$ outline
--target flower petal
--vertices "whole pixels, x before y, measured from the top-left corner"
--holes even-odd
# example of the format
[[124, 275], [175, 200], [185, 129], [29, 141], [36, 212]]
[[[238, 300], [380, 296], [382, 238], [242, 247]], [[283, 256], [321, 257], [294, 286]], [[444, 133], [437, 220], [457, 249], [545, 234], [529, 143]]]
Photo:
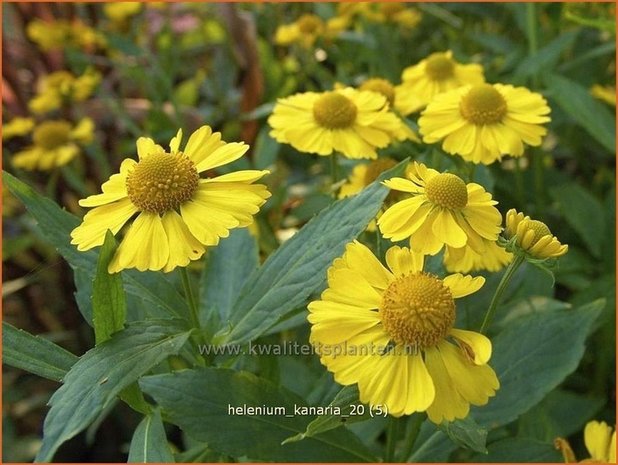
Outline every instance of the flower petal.
[[199, 173], [233, 162], [244, 155], [249, 148], [248, 144], [233, 142], [235, 143], [228, 143], [216, 149], [212, 152], [208, 154], [198, 163], [196, 163], [196, 168]]
[[140, 160], [146, 157], [155, 153], [163, 153], [165, 152], [163, 148], [155, 143], [152, 139], [145, 137], [141, 137], [136, 141], [137, 153]]
[[490, 340], [485, 336], [476, 332], [452, 328], [449, 333], [453, 337], [455, 338], [460, 345], [465, 344], [464, 349], [474, 363], [478, 365], [486, 364], [490, 359], [492, 351], [492, 346]]
[[183, 135], [182, 129], [179, 129], [176, 135], [170, 142], [170, 152], [172, 153], [176, 153], [179, 151], [179, 147], [182, 139], [182, 135]]
[[467, 236], [463, 230], [456, 221], [452, 212], [446, 209], [440, 209], [437, 214], [432, 226], [432, 230], [435, 236], [439, 241], [456, 248], [465, 246], [467, 241]]
[[395, 246], [388, 249], [386, 253], [386, 261], [388, 266], [395, 276], [400, 276], [406, 274], [411, 274], [419, 272], [423, 270], [424, 256], [422, 253], [415, 252], [408, 248], [402, 248], [398, 246]]
[[464, 275], [457, 273], [446, 277], [443, 282], [450, 290], [453, 298], [460, 298], [471, 294], [478, 291], [485, 283], [485, 278], [481, 276], [473, 277], [469, 275]]
[[173, 210], [165, 212], [162, 218], [162, 224], [168, 240], [169, 250], [169, 258], [163, 270], [165, 272], [171, 271], [178, 266], [187, 266], [190, 261], [199, 259], [203, 254], [205, 250], [204, 246], [192, 235], [179, 214]]
[[79, 201], [79, 205], [83, 207], [94, 207], [110, 203], [121, 199], [127, 197], [128, 193], [127, 194], [126, 180], [128, 173], [137, 163], [134, 159], [125, 159], [121, 164], [119, 173], [113, 175], [101, 186], [102, 192], [101, 194], [93, 195]]

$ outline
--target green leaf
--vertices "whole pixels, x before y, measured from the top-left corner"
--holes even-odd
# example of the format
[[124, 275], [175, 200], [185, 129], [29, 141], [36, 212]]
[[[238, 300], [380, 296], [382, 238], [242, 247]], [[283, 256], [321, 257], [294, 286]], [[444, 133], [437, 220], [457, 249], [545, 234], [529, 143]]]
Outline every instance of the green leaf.
[[231, 315], [232, 331], [220, 334], [220, 342], [228, 344], [240, 344], [254, 339], [262, 334], [278, 320], [296, 308], [304, 305], [308, 297], [322, 285], [325, 279], [327, 269], [337, 257], [343, 254], [345, 246], [359, 235], [378, 212], [389, 190], [379, 182], [402, 173], [407, 161], [405, 161], [384, 173], [377, 180], [357, 195], [337, 201], [314, 218], [267, 259], [263, 266], [251, 275], [240, 292], [239, 298], [233, 306], [234, 311]]
[[179, 320], [151, 320], [130, 325], [125, 330], [115, 333], [112, 338], [90, 350], [79, 359], [64, 378], [64, 384], [54, 394], [50, 400], [51, 408], [45, 420], [43, 442], [36, 461], [49, 462], [60, 445], [80, 432], [96, 419], [98, 414], [112, 402], [121, 391], [133, 383], [141, 376], [170, 355], [178, 353], [190, 335], [190, 331], [184, 331]]
[[510, 323], [493, 341], [493, 355], [490, 363], [501, 382], [495, 398], [490, 399], [488, 405], [473, 409], [473, 417], [481, 425], [492, 429], [509, 423], [534, 406], [576, 369], [584, 353], [584, 343], [604, 304], [604, 300], [598, 300], [589, 305], [573, 310], [556, 311], [527, 315]]
[[270, 129], [268, 126], [264, 126], [258, 134], [254, 147], [254, 154], [253, 159], [255, 168], [260, 170], [267, 169], [276, 163], [277, 158], [281, 145], [269, 135]]
[[581, 31], [577, 29], [559, 35], [547, 45], [540, 49], [534, 55], [528, 56], [521, 61], [514, 74], [512, 79], [519, 80], [539, 74], [542, 71], [548, 71], [553, 69], [560, 59], [562, 52], [572, 46]]
[[285, 440], [283, 444], [299, 441], [339, 427], [343, 425], [367, 420], [371, 418], [370, 412], [368, 406], [363, 409], [364, 414], [359, 414], [358, 406], [362, 404], [359, 399], [359, 393], [357, 385], [344, 387], [335, 397], [329, 406], [340, 411], [340, 414], [333, 413], [319, 416], [308, 424], [304, 432], [290, 437]]
[[[314, 420], [315, 416], [298, 415], [294, 408], [306, 406], [303, 400], [296, 395], [250, 373], [218, 368], [202, 368], [167, 374], [149, 376], [140, 380], [140, 387], [161, 405], [169, 421], [177, 425], [193, 438], [208, 443], [211, 448], [233, 457], [247, 457], [254, 460], [291, 462], [304, 461], [347, 461], [352, 462], [376, 460], [352, 433], [344, 429], [339, 429], [320, 434], [302, 441], [281, 445], [291, 434], [304, 432], [308, 421]], [[270, 407], [279, 409], [263, 415], [243, 414], [234, 410], [247, 407]]]
[[19, 368], [42, 377], [60, 382], [79, 358], [52, 342], [14, 327], [3, 321], [2, 326], [2, 363]]
[[209, 253], [206, 266], [202, 274], [200, 289], [200, 319], [203, 324], [214, 313], [218, 314], [221, 321], [226, 322], [232, 310], [239, 291], [249, 276], [259, 265], [259, 260], [257, 244], [247, 228], [232, 230], [229, 237], [221, 241], [217, 247], [212, 249]]
[[439, 430], [435, 424], [428, 420], [422, 424], [420, 432], [415, 444], [415, 449], [412, 454], [407, 460], [408, 463], [431, 462], [447, 462], [451, 453], [458, 447], [444, 432]]
[[[93, 293], [93, 283], [98, 253], [94, 250], [79, 252], [75, 246], [70, 244], [70, 232], [79, 225], [80, 221], [77, 217], [62, 209], [53, 201], [42, 196], [29, 186], [7, 172], [3, 172], [3, 180], [13, 195], [20, 199], [37, 222], [42, 236], [57, 249], [74, 271], [74, 278], [77, 289], [76, 298], [80, 311], [88, 323], [92, 325], [92, 303], [90, 297]], [[159, 317], [177, 316], [182, 317], [189, 315], [189, 310], [184, 299], [166, 279], [162, 273], [139, 272], [135, 270], [128, 270], [122, 273], [127, 294], [135, 296], [146, 309], [147, 315]]]
[[616, 152], [615, 140], [616, 136], [615, 127], [615, 116], [600, 102], [594, 99], [586, 88], [577, 83], [562, 76], [554, 74], [550, 74], [546, 76], [545, 82], [551, 98], [573, 119], [612, 154]]
[[174, 463], [174, 458], [169, 447], [164, 427], [159, 409], [155, 409], [152, 413], [144, 417], [136, 429], [132, 438], [127, 463]]
[[96, 343], [97, 345], [109, 339], [112, 334], [122, 329], [126, 319], [126, 301], [122, 281], [122, 276], [120, 273], [108, 274], [108, 266], [117, 248], [113, 234], [108, 230], [106, 234], [105, 241], [100, 251], [98, 260], [96, 273], [93, 284], [92, 306], [93, 310], [93, 321]]
[[464, 419], [458, 420], [451, 422], [445, 422], [438, 426], [441, 431], [445, 432], [454, 443], [477, 452], [486, 453], [487, 430], [476, 423], [472, 417], [469, 416]]
[[547, 443], [525, 438], [509, 438], [503, 440], [497, 441], [488, 446], [488, 455], [476, 455], [472, 460], [473, 462], [492, 463], [506, 463], [510, 462], [531, 463], [558, 463], [562, 462], [562, 458], [559, 452], [555, 448], [552, 443]]
[[598, 258], [601, 256], [601, 249], [604, 239], [606, 230], [605, 221], [605, 210], [601, 202], [589, 193], [586, 189], [575, 183], [568, 183], [550, 189], [550, 193], [552, 197], [557, 203], [562, 213], [564, 218], [577, 233], [592, 254]]

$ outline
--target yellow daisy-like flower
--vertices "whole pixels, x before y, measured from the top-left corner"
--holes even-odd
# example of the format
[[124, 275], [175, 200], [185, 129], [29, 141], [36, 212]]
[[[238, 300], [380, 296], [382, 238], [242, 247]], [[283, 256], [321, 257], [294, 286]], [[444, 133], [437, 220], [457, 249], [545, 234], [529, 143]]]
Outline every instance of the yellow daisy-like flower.
[[446, 247], [444, 257], [444, 264], [447, 271], [452, 272], [468, 273], [472, 271], [477, 271], [486, 270], [492, 272], [497, 272], [510, 263], [513, 258], [513, 254], [507, 251], [496, 243], [483, 238], [484, 250], [481, 254], [468, 245], [462, 248]]
[[387, 80], [382, 78], [370, 78], [363, 82], [359, 88], [361, 90], [369, 90], [381, 93], [383, 95], [387, 98], [389, 105], [402, 115], [406, 116], [413, 112], [419, 107], [420, 103], [416, 95], [408, 91], [404, 85], [394, 85]]
[[442, 149], [451, 154], [457, 154], [466, 160], [475, 163], [489, 164], [501, 159], [503, 155], [521, 156], [524, 152], [524, 143], [533, 146], [539, 146], [547, 130], [542, 124], [550, 121], [550, 109], [546, 101], [540, 94], [532, 92], [525, 88], [499, 84], [481, 84], [474, 86], [468, 86], [438, 95], [427, 107], [419, 120], [419, 130], [425, 143], [433, 143], [443, 140]]
[[25, 117], [17, 117], [6, 123], [2, 125], [2, 140], [5, 141], [15, 137], [24, 136], [30, 133], [35, 126], [35, 122], [33, 118]]
[[87, 48], [97, 46], [102, 47], [107, 44], [103, 36], [95, 30], [80, 22], [71, 22], [61, 19], [50, 22], [44, 21], [39, 19], [35, 19], [28, 24], [26, 31], [29, 39], [36, 43], [43, 51], [64, 49], [66, 47], [82, 47]]
[[405, 68], [402, 74], [403, 88], [409, 93], [415, 96], [418, 101], [417, 106], [411, 111], [416, 111], [426, 106], [437, 95], [467, 85], [476, 85], [481, 84], [485, 81], [482, 66], [478, 64], [462, 64], [453, 59], [451, 51], [433, 53], [415, 65]]
[[590, 92], [594, 97], [603, 101], [615, 107], [616, 105], [616, 90], [615, 86], [602, 86], [597, 84], [591, 87]]
[[328, 288], [321, 294], [321, 299], [310, 303], [308, 320], [312, 324], [310, 340], [324, 365], [333, 373], [336, 381], [343, 385], [358, 384], [361, 402], [385, 407], [392, 416], [406, 415], [419, 411], [426, 411], [431, 421], [437, 423], [467, 417], [470, 405], [485, 405], [499, 387], [497, 377], [488, 363], [491, 356], [491, 341], [481, 334], [454, 328], [456, 307], [455, 299], [474, 293], [484, 285], [484, 278], [454, 274], [442, 279], [423, 271], [423, 256], [406, 248], [392, 247], [386, 253], [387, 268], [362, 244], [355, 242], [347, 246], [345, 254], [334, 262], [328, 273]]
[[55, 110], [61, 107], [64, 102], [71, 101], [79, 102], [87, 99], [98, 85], [101, 79], [101, 75], [96, 71], [89, 69], [82, 75], [78, 77], [67, 71], [61, 71], [55, 72], [41, 78], [38, 83], [38, 88], [37, 95], [29, 101], [29, 108], [34, 114], [39, 114]]
[[318, 15], [308, 13], [300, 16], [298, 20], [293, 23], [279, 26], [276, 31], [275, 36], [275, 44], [286, 46], [294, 43], [298, 43], [307, 48], [311, 47], [315, 42], [325, 31], [325, 25], [323, 20]]
[[104, 15], [114, 22], [119, 23], [123, 23], [140, 12], [142, 8], [142, 2], [109, 2], [104, 4], [103, 9]]
[[108, 228], [114, 235], [136, 214], [108, 268], [110, 274], [129, 268], [170, 271], [202, 256], [206, 246], [216, 246], [221, 238], [228, 237], [230, 229], [249, 226], [259, 209], [270, 195], [265, 185], [253, 184], [269, 171], [245, 170], [210, 178], [201, 178], [200, 174], [237, 160], [249, 149], [248, 145], [241, 143], [225, 143], [218, 132], [214, 134], [209, 126], [203, 126], [190, 136], [184, 150], [180, 150], [182, 130], [171, 140], [169, 153], [149, 138], [141, 137], [136, 143], [139, 160], [125, 159], [120, 166], [120, 171], [103, 184], [101, 194], [91, 196], [78, 202], [82, 207], [95, 207], [85, 215], [82, 224], [71, 232], [72, 242], [81, 252], [102, 245]]
[[545, 223], [537, 220], [532, 220], [529, 216], [510, 208], [506, 215], [506, 226], [505, 233], [508, 240], [516, 237], [515, 241], [516, 245], [532, 257], [538, 259], [557, 258], [567, 253], [568, 249], [568, 245], [560, 243], [558, 239], [553, 235]]
[[15, 154], [12, 159], [13, 166], [29, 170], [49, 170], [67, 164], [77, 156], [80, 152], [79, 144], [85, 144], [92, 141], [94, 132], [94, 122], [88, 118], [84, 118], [74, 126], [69, 122], [64, 120], [52, 120], [41, 123], [33, 130], [32, 137], [33, 145]]
[[270, 135], [279, 142], [290, 144], [299, 151], [324, 155], [329, 155], [336, 151], [349, 158], [377, 158], [376, 148], [383, 148], [389, 145], [401, 129], [402, 121], [390, 110], [385, 96], [375, 92], [360, 91], [350, 88], [345, 88], [321, 93], [310, 92], [302, 93], [278, 100], [268, 122], [272, 128]]
[[461, 248], [468, 245], [478, 253], [483, 253], [486, 249], [482, 238], [492, 241], [496, 241], [501, 230], [501, 214], [495, 207], [497, 203], [481, 185], [474, 183], [467, 184], [459, 177], [450, 173], [441, 173], [414, 161], [406, 173], [407, 178], [393, 178], [384, 182], [386, 186], [394, 190], [409, 193], [411, 197], [396, 203], [385, 211], [378, 221], [378, 225], [384, 237], [390, 239], [394, 242], [409, 238], [413, 250], [424, 254], [435, 255], [446, 245], [455, 248]]
[[[591, 421], [587, 423], [584, 429], [584, 442], [590, 457], [579, 462], [580, 463], [616, 463], [616, 434], [613, 428], [604, 422]], [[565, 463], [573, 463], [578, 462], [570, 445], [566, 439], [562, 438], [556, 438], [554, 442], [557, 449], [561, 451]]]
[[394, 23], [406, 28], [413, 28], [421, 21], [422, 15], [419, 11], [413, 8], [408, 8], [404, 3], [388, 1], [390, 2], [380, 2], [376, 4], [377, 11], [373, 15], [369, 15], [368, 17], [379, 22], [387, 22]]

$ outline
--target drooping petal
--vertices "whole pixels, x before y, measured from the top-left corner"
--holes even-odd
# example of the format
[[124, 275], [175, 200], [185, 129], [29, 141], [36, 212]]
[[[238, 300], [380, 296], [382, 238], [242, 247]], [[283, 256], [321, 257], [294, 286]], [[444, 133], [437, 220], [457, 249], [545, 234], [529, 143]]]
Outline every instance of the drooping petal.
[[85, 215], [81, 224], [71, 232], [72, 239], [71, 244], [77, 245], [78, 250], [84, 251], [103, 244], [108, 228], [115, 235], [122, 227], [138, 210], [128, 198], [122, 200], [109, 204], [97, 207], [90, 211]]
[[169, 251], [168, 239], [161, 219], [158, 214], [143, 211], [135, 220], [129, 229], [125, 237], [119, 246], [108, 268], [109, 273], [115, 273], [128, 268], [136, 268], [140, 271], [150, 270], [154, 271], [161, 270], [169, 260]]
[[190, 261], [199, 259], [203, 254], [205, 250], [204, 246], [192, 235], [179, 214], [173, 210], [165, 212], [162, 218], [162, 223], [168, 240], [169, 250], [169, 258], [163, 270], [165, 272], [171, 271], [178, 266], [184, 267], [188, 265]]
[[456, 248], [465, 246], [467, 241], [467, 236], [463, 230], [456, 221], [451, 212], [446, 209], [440, 209], [437, 214], [432, 226], [432, 230], [435, 236], [439, 241]]
[[466, 353], [473, 362], [478, 365], [486, 364], [490, 359], [492, 351], [492, 346], [490, 340], [485, 336], [477, 332], [452, 328], [449, 333], [463, 347]]

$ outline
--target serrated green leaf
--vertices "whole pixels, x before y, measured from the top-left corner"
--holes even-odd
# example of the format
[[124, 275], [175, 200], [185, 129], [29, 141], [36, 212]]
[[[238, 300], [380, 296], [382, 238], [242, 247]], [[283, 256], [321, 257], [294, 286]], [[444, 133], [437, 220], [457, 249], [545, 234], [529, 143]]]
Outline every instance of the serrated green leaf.
[[144, 417], [136, 429], [132, 438], [127, 463], [174, 463], [174, 458], [169, 447], [164, 427], [159, 409], [155, 409], [152, 413]]
[[616, 152], [615, 140], [616, 136], [615, 127], [616, 123], [615, 118], [603, 104], [595, 100], [586, 88], [571, 80], [555, 74], [548, 74], [545, 80], [546, 86], [550, 93], [550, 98], [556, 102], [564, 111], [612, 154]]
[[126, 320], [126, 301], [122, 281], [122, 276], [120, 273], [108, 274], [108, 266], [117, 248], [113, 234], [108, 230], [106, 235], [104, 244], [101, 248], [98, 259], [96, 273], [93, 284], [92, 309], [93, 307], [93, 322], [95, 334], [95, 339], [97, 345], [109, 339], [112, 334], [122, 329]]
[[524, 316], [510, 323], [493, 341], [492, 358], [490, 362], [500, 381], [500, 388], [486, 406], [473, 409], [473, 417], [481, 425], [492, 429], [509, 423], [534, 406], [576, 369], [584, 352], [584, 343], [605, 302], [600, 300], [578, 309], [538, 313]]
[[482, 453], [486, 453], [487, 430], [476, 423], [472, 417], [469, 416], [463, 419], [459, 419], [452, 422], [444, 422], [438, 426], [440, 430], [447, 434], [448, 437], [457, 445]]
[[[283, 441], [292, 434], [304, 432], [309, 421], [316, 417], [295, 414], [295, 406], [306, 406], [305, 402], [298, 396], [250, 373], [218, 368], [203, 368], [167, 374], [149, 376], [140, 380], [140, 387], [161, 405], [169, 421], [177, 425], [193, 438], [208, 443], [211, 448], [233, 457], [247, 457], [258, 460], [295, 462], [302, 461], [334, 462], [339, 461], [375, 461], [375, 457], [368, 451], [353, 434], [344, 429], [333, 430], [298, 442], [282, 445]], [[281, 408], [266, 415], [257, 415], [230, 413], [230, 408], [265, 407]]]
[[342, 255], [346, 244], [350, 242], [362, 232], [378, 212], [389, 191], [385, 186], [381, 185], [380, 181], [401, 174], [407, 162], [406, 160], [385, 173], [377, 180], [357, 195], [337, 201], [314, 218], [267, 259], [265, 263], [249, 277], [233, 307], [231, 318], [232, 329], [229, 333], [220, 335], [220, 343], [239, 344], [250, 341], [262, 334], [279, 319], [305, 303], [307, 298], [324, 282], [327, 269], [338, 256]]
[[228, 238], [222, 240], [218, 246], [209, 252], [206, 266], [202, 274], [200, 289], [200, 322], [205, 323], [213, 313], [219, 314], [219, 320], [223, 322], [227, 321], [232, 310], [239, 291], [251, 273], [258, 268], [259, 262], [257, 243], [247, 228], [233, 230]]
[[141, 376], [168, 356], [179, 352], [191, 333], [183, 328], [183, 322], [176, 320], [151, 320], [130, 325], [125, 329], [114, 334], [112, 338], [90, 350], [79, 359], [64, 378], [64, 384], [54, 394], [48, 403], [52, 406], [45, 419], [43, 442], [36, 461], [49, 462], [60, 445], [80, 432], [96, 419], [98, 414], [112, 402], [121, 391], [133, 383]]
[[368, 408], [364, 409], [364, 414], [360, 415], [356, 414], [352, 415], [353, 411], [359, 411], [352, 407], [362, 404], [359, 399], [359, 393], [357, 385], [344, 387], [335, 397], [329, 405], [330, 407], [339, 409], [340, 414], [333, 414], [321, 415], [307, 425], [306, 430], [302, 433], [287, 438], [284, 443], [296, 442], [339, 427], [344, 425], [367, 420], [371, 418]]
[[553, 444], [525, 438], [510, 438], [497, 441], [488, 446], [488, 453], [485, 455], [478, 455], [472, 458], [472, 462], [493, 463], [506, 463], [510, 462], [529, 463], [558, 463], [562, 462], [562, 458], [559, 452], [555, 448]]
[[78, 357], [52, 342], [14, 327], [3, 321], [2, 326], [2, 363], [19, 368], [42, 377], [60, 382], [78, 359]]
[[552, 197], [557, 203], [562, 213], [564, 218], [577, 233], [590, 252], [598, 259], [601, 255], [601, 249], [606, 232], [605, 217], [605, 211], [601, 202], [589, 193], [586, 189], [575, 183], [568, 183], [550, 189], [550, 193]]

